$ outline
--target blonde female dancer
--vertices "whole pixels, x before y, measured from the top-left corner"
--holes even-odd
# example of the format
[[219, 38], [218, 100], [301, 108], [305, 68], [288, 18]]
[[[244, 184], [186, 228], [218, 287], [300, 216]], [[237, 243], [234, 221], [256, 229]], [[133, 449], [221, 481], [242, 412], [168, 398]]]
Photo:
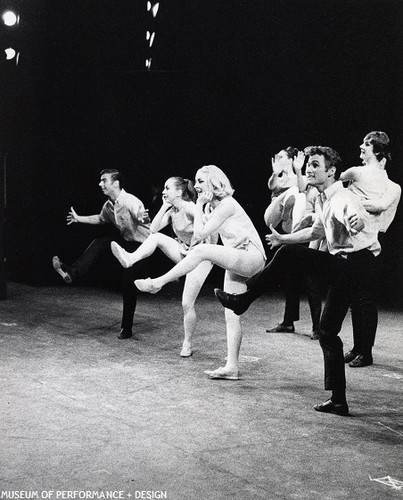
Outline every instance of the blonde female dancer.
[[[193, 226], [196, 209], [194, 201], [197, 195], [191, 181], [177, 177], [171, 177], [166, 181], [162, 195], [163, 204], [151, 223], [150, 230], [151, 234], [134, 253], [129, 253], [115, 242], [111, 243], [112, 252], [124, 268], [128, 268], [137, 262], [150, 256], [159, 248], [169, 258], [176, 263], [182, 260], [193, 244]], [[197, 320], [195, 308], [195, 302], [202, 286], [212, 267], [212, 262], [203, 262], [186, 277], [182, 298], [182, 304], [184, 316], [184, 339], [180, 355], [182, 357], [188, 357], [193, 354], [192, 345], [192, 339], [196, 326]], [[176, 239], [159, 232], [157, 232], [170, 224], [177, 238]]]
[[[225, 269], [224, 289], [233, 293], [241, 293], [246, 291], [245, 281], [263, 269], [266, 257], [262, 243], [258, 234], [250, 219], [244, 210], [232, 196], [234, 191], [229, 180], [222, 170], [212, 164], [201, 168], [196, 175], [195, 188], [198, 193], [194, 223], [194, 241], [201, 241], [217, 232], [221, 238], [223, 245], [208, 244], [197, 245], [192, 247], [185, 258], [177, 264], [167, 273], [155, 279], [136, 280], [135, 284], [142, 291], [156, 293], [167, 283], [195, 270], [203, 263], [207, 262], [215, 264]], [[205, 372], [213, 379], [239, 380], [238, 361], [242, 337], [240, 318], [227, 308], [225, 312], [227, 335], [227, 360], [226, 365], [215, 370]]]

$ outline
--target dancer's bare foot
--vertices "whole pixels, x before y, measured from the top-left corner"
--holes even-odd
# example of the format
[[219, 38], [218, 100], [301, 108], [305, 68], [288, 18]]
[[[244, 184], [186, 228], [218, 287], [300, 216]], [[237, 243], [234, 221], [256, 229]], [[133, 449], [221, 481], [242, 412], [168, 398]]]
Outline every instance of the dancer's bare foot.
[[181, 357], [189, 357], [193, 355], [193, 351], [192, 348], [191, 343], [187, 342], [183, 342], [182, 348], [180, 354]]
[[219, 367], [218, 369], [214, 370], [207, 370], [203, 372], [208, 375], [210, 379], [214, 379], [235, 380], [239, 380], [239, 374], [238, 370], [234, 369], [229, 369], [225, 367]]
[[130, 268], [132, 264], [129, 259], [130, 255], [127, 251], [122, 248], [117, 242], [113, 241], [111, 243], [111, 250], [113, 254], [124, 268]]
[[150, 293], [155, 294], [161, 290], [162, 286], [156, 286], [154, 283], [155, 280], [150, 279], [152, 278], [147, 278], [145, 279], [139, 279], [134, 281], [135, 286], [141, 291]]

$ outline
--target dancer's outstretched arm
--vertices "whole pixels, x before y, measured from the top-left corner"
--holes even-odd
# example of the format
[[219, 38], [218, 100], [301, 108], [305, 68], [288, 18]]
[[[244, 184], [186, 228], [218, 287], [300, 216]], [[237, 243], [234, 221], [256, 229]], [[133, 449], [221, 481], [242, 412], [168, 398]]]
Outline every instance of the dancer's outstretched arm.
[[322, 237], [325, 235], [324, 230], [320, 230], [321, 226], [319, 224], [315, 224], [314, 226], [302, 229], [293, 233], [289, 234], [281, 234], [276, 231], [273, 226], [270, 227], [271, 233], [265, 236], [265, 238], [270, 248], [274, 248], [278, 246], [285, 244], [301, 244], [310, 242]]
[[94, 224], [95, 225], [103, 224], [104, 222], [102, 219], [100, 214], [91, 215], [87, 216], [81, 216], [76, 213], [73, 207], [71, 207], [69, 212], [66, 218], [67, 222], [67, 226], [73, 223], [75, 223]]

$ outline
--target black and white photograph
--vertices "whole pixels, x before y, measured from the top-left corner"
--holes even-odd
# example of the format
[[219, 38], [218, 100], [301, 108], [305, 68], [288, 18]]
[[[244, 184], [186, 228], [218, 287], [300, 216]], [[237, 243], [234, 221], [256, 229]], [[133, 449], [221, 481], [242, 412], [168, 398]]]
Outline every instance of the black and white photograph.
[[403, 0], [0, 0], [0, 500], [352, 500], [403, 499], [403, 91]]

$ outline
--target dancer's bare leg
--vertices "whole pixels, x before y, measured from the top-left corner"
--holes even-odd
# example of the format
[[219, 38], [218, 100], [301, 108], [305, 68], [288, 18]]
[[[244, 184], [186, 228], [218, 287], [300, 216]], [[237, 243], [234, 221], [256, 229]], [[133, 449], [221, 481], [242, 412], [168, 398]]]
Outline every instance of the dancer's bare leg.
[[174, 281], [193, 270], [202, 262], [207, 260], [225, 269], [246, 277], [250, 277], [260, 271], [264, 266], [264, 257], [254, 245], [250, 244], [247, 250], [240, 250], [220, 245], [206, 244], [200, 244], [192, 249], [182, 261], [177, 264], [169, 271], [165, 274], [155, 279], [139, 280], [135, 281], [136, 286], [143, 291], [147, 291], [151, 293], [156, 293], [168, 282]]
[[273, 198], [271, 202], [267, 208], [264, 214], [264, 221], [269, 228], [270, 226], [277, 227], [282, 220], [283, 212], [283, 204], [285, 196], [285, 193], [281, 193], [281, 194], [274, 198]]
[[179, 250], [179, 245], [177, 241], [170, 237], [162, 233], [153, 233], [132, 253], [128, 252], [115, 242], [110, 243], [112, 252], [124, 268], [130, 267], [137, 262], [151, 256], [158, 247], [169, 258], [176, 263], [180, 261], [182, 257]]
[[295, 201], [294, 206], [292, 212], [292, 233], [296, 228], [299, 224], [300, 224], [306, 213], [306, 197], [305, 193], [298, 193], [295, 198]]
[[285, 233], [292, 233], [293, 223], [293, 212], [295, 205], [296, 199], [300, 193], [299, 192], [298, 187], [294, 186], [289, 188], [282, 194], [283, 198], [282, 209], [282, 227]]
[[192, 338], [196, 327], [197, 317], [196, 318], [195, 302], [200, 291], [205, 281], [213, 266], [211, 262], [207, 261], [203, 261], [192, 271], [187, 274], [182, 297], [184, 332], [184, 339], [180, 356], [185, 357], [191, 356], [193, 352], [192, 347]]
[[[225, 366], [219, 368], [213, 371], [206, 371], [210, 378], [217, 379], [224, 379], [237, 380], [239, 376], [239, 356], [242, 339], [241, 320], [240, 316], [235, 315], [230, 309], [225, 309], [226, 328], [227, 336], [227, 360]], [[245, 278], [239, 276], [231, 272], [225, 272], [224, 284], [224, 288], [226, 292], [239, 294], [244, 292], [248, 289], [245, 283]]]

